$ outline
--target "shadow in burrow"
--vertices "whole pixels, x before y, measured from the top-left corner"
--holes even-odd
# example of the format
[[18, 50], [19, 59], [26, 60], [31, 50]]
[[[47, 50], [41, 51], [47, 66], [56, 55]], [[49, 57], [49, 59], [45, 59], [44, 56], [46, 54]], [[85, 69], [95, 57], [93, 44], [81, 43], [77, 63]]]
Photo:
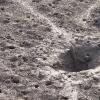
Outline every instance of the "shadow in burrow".
[[77, 72], [85, 70], [93, 69], [100, 65], [100, 44], [97, 44], [93, 45], [82, 45], [73, 47], [71, 46], [69, 50], [64, 53], [60, 54], [59, 59], [60, 59], [59, 66], [60, 66], [59, 69], [71, 72]]

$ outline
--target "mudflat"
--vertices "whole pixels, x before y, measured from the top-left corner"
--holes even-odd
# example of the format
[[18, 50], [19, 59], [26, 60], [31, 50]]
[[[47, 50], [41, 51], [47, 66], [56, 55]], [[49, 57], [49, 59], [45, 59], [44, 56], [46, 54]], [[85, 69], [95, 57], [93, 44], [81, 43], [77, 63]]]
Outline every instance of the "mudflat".
[[0, 0], [0, 100], [100, 100], [100, 0]]

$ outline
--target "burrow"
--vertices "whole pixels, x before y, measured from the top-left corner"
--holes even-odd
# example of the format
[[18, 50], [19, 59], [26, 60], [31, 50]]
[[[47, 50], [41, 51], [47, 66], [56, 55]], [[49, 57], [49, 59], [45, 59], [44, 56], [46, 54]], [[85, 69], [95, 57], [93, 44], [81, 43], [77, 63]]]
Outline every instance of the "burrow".
[[[52, 67], [57, 68], [66, 71], [73, 72], [79, 72], [85, 70], [93, 69], [100, 65], [100, 46], [99, 42], [97, 43], [90, 43], [90, 41], [85, 41], [85, 42], [81, 44], [81, 42], [78, 46], [77, 44], [70, 46], [70, 47], [68, 51], [67, 49], [65, 53], [61, 53], [59, 57], [60, 60], [56, 63], [52, 65], [54, 66]], [[59, 65], [59, 68], [58, 67]]]

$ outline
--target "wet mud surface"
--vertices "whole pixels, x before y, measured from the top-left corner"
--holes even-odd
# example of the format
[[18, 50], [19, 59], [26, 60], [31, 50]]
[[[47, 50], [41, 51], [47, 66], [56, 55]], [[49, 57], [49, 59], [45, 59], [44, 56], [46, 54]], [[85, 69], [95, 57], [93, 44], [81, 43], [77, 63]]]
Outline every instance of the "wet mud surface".
[[100, 1], [98, 0], [0, 0], [0, 100], [100, 100]]

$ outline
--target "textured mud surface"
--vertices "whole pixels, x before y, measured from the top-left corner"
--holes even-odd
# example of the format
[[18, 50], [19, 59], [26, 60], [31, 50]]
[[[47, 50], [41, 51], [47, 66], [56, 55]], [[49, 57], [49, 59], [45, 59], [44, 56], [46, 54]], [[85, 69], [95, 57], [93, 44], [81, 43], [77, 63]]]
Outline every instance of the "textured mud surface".
[[100, 0], [0, 0], [0, 100], [100, 100]]

